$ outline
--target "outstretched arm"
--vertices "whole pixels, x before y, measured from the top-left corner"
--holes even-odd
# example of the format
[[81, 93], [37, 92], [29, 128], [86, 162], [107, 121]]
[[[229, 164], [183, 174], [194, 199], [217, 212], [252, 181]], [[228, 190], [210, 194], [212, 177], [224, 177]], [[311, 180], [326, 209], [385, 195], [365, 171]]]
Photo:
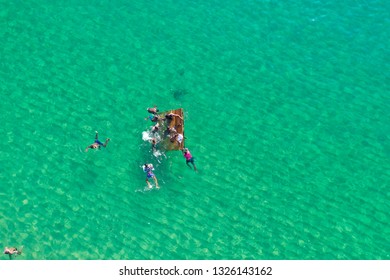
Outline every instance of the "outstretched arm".
[[182, 120], [184, 119], [180, 116], [181, 115], [175, 114], [172, 113], [173, 116], [177, 116], [178, 117]]
[[92, 144], [88, 146], [87, 146], [85, 150], [86, 153], [90, 148], [92, 148], [93, 145]]
[[98, 131], [95, 131], [95, 135], [96, 133], [95, 138], [97, 141], [98, 137]]

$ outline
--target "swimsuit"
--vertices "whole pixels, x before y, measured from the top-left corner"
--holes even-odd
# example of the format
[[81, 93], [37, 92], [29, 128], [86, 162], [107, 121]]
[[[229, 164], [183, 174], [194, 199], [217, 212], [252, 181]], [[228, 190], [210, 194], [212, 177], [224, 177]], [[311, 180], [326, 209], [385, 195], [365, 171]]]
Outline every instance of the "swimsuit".
[[189, 162], [194, 163], [194, 159], [190, 153], [191, 152], [188, 152], [184, 154], [185, 159], [186, 157], [186, 162], [188, 163]]
[[105, 145], [97, 139], [96, 138], [94, 143], [96, 143], [100, 146], [101, 146]]
[[184, 157], [188, 160], [190, 160], [192, 158], [192, 154], [191, 156], [190, 152], [186, 152], [184, 155]]

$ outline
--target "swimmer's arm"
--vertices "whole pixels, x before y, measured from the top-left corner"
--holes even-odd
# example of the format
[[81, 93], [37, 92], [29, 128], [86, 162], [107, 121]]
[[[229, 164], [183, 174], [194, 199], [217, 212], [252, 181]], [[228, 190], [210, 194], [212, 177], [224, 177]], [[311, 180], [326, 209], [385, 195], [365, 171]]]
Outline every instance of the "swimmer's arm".
[[98, 139], [98, 131], [95, 131], [95, 135], [96, 133], [95, 138], [96, 139]]
[[180, 116], [181, 115], [175, 114], [172, 113], [173, 116], [177, 116], [178, 117], [182, 120], [184, 119]]

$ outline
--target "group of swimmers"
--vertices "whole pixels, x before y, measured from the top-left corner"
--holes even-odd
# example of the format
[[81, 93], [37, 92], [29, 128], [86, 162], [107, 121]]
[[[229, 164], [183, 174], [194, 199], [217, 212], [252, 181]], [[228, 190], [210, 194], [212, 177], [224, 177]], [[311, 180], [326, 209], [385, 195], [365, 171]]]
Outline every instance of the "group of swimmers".
[[[157, 122], [157, 124], [152, 127], [152, 132], [155, 132], [159, 130], [159, 121], [164, 120], [171, 121], [175, 116], [183, 120], [181, 116], [177, 114], [170, 113], [165, 115], [165, 118], [161, 119], [157, 114], [159, 110], [158, 110], [156, 106], [152, 108], [147, 108], [148, 112], [152, 114], [149, 118], [152, 122]], [[159, 189], [158, 180], [153, 172], [154, 168], [152, 163], [145, 163], [143, 166], [143, 170], [146, 174], [146, 182], [149, 188], [153, 188], [149, 180], [152, 179], [155, 183], [157, 189]], [[176, 142], [180, 145], [184, 138], [182, 134], [177, 133], [176, 129], [168, 126], [166, 132], [163, 134], [170, 137], [171, 142], [178, 141]], [[103, 144], [98, 138], [98, 131], [95, 131], [95, 138], [94, 142], [86, 147], [85, 152], [88, 152], [89, 149], [99, 149], [103, 146], [105, 148], [110, 140], [110, 138], [106, 138], [105, 142]], [[191, 168], [190, 163], [193, 165], [195, 171], [198, 171], [194, 162], [194, 158], [191, 154], [188, 148], [183, 148], [182, 151], [183, 155], [186, 160], [186, 164]], [[19, 250], [15, 247], [5, 247], [4, 254], [8, 254], [10, 258], [21, 254], [23, 249]], [[157, 143], [156, 138], [152, 138], [152, 148], [156, 150], [156, 145]]]
[[[147, 111], [152, 115], [148, 116], [151, 121], [156, 123], [151, 129], [151, 133], [158, 133], [160, 128], [160, 121], [167, 121], [168, 125], [166, 130], [164, 133], [164, 137], [169, 137], [172, 143], [177, 142], [179, 147], [184, 139], [183, 134], [177, 132], [175, 127], [170, 127], [169, 124], [173, 119], [174, 117], [178, 117], [182, 121], [184, 120], [180, 115], [172, 113], [173, 112], [166, 114], [163, 119], [158, 115], [159, 109], [155, 106], [151, 108], [147, 108]], [[149, 188], [152, 188], [150, 181], [152, 178], [158, 190], [159, 188], [158, 181], [154, 173], [153, 174], [154, 169], [153, 164], [149, 163], [145, 163], [142, 168], [146, 175], [146, 182]], [[100, 149], [101, 147], [105, 148], [110, 140], [110, 138], [106, 138], [105, 143], [101, 142], [98, 138], [98, 131], [95, 131], [95, 139], [93, 143], [86, 147], [85, 152], [88, 152], [89, 149]], [[191, 169], [190, 162], [193, 166], [195, 171], [198, 171], [194, 162], [194, 158], [191, 154], [188, 148], [183, 148], [182, 151], [183, 155], [186, 160], [186, 163]], [[152, 137], [150, 141], [151, 141], [153, 151], [156, 151], [156, 146], [158, 142], [157, 137]], [[180, 122], [178, 125], [179, 126], [183, 125]]]
[[[159, 112], [157, 105], [152, 108], [147, 108], [147, 111], [152, 114], [149, 118], [152, 122], [157, 122], [157, 124], [151, 128], [152, 133], [159, 131], [159, 121], [167, 121], [168, 123], [167, 127], [164, 133], [164, 137], [169, 136], [172, 143], [177, 142], [179, 147], [184, 139], [183, 134], [177, 132], [176, 127], [172, 127], [168, 124], [173, 120], [174, 117], [178, 117], [182, 122], [183, 118], [179, 115], [171, 112], [167, 114], [162, 118], [156, 114]], [[186, 160], [187, 165], [191, 168], [190, 163], [194, 166], [194, 170], [197, 171], [196, 166], [194, 162], [194, 158], [191, 154], [188, 148], [183, 147], [185, 148], [181, 149]], [[157, 141], [155, 137], [151, 138], [152, 148], [155, 149], [156, 147]], [[176, 126], [181, 126], [182, 124], [180, 121]]]
[[[184, 138], [183, 134], [177, 132], [177, 128], [183, 125], [182, 124], [183, 118], [179, 115], [171, 112], [162, 117], [158, 115], [159, 109], [155, 106], [151, 108], [147, 108], [147, 111], [151, 114], [148, 119], [157, 124], [151, 127], [151, 131], [150, 132], [153, 137], [151, 137], [150, 141], [152, 145], [153, 152], [157, 152], [157, 144], [159, 140], [159, 136], [160, 124], [165, 121], [167, 127], [163, 134], [163, 137], [169, 137], [172, 143], [178, 142], [177, 143], [180, 147]], [[150, 189], [152, 186], [149, 181], [152, 177], [156, 184], [156, 188], [159, 188], [156, 177], [152, 171], [154, 170], [153, 165], [145, 163], [143, 169], [147, 174], [146, 181]], [[191, 169], [190, 162], [193, 166], [195, 171], [197, 171], [193, 156], [191, 154], [188, 148], [182, 148], [183, 155], [186, 159], [186, 163]], [[170, 124], [174, 117], [178, 117], [181, 121], [179, 121], [177, 125], [173, 128]]]
[[[184, 120], [183, 119], [180, 115], [172, 113], [173, 112], [166, 114], [163, 118], [158, 115], [159, 109], [158, 111], [157, 106], [156, 106], [152, 108], [147, 108], [147, 111], [152, 114], [146, 119], [148, 119], [157, 124], [151, 127], [151, 134], [158, 134], [160, 131], [160, 124], [165, 121], [167, 125], [166, 129], [163, 134], [164, 137], [169, 137], [171, 142], [173, 143], [176, 141], [179, 147], [184, 139], [184, 138], [183, 134], [177, 132], [177, 128], [183, 124], [180, 122], [174, 127], [169, 126], [170, 122], [175, 118], [173, 117], [177, 117], [182, 121]], [[153, 149], [155, 149], [158, 141], [156, 137], [152, 137], [151, 141]]]

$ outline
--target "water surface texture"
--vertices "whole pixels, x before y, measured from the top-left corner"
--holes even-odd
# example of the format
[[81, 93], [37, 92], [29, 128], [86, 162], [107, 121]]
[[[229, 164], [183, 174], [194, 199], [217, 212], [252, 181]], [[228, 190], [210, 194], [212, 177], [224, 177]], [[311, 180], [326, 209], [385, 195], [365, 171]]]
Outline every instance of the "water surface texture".
[[[185, 0], [141, 1], [116, 0], [108, 1], [12, 1], [0, 1], [0, 113], [2, 143], [0, 150], [0, 246], [25, 246], [18, 259], [167, 259], [390, 259], [390, 73], [389, 64], [390, 2], [384, 0], [362, 1], [313, 1], [240, 0], [226, 1]], [[142, 140], [142, 133], [151, 127], [146, 108], [157, 104], [161, 110], [184, 108], [186, 144], [196, 159], [198, 174], [187, 167], [180, 151], [172, 151], [158, 158], [154, 157], [149, 143]], [[148, 191], [141, 165], [146, 162], [153, 163], [161, 188]], [[94, 140], [96, 129], [101, 139], [112, 138], [106, 149], [83, 151]]]

